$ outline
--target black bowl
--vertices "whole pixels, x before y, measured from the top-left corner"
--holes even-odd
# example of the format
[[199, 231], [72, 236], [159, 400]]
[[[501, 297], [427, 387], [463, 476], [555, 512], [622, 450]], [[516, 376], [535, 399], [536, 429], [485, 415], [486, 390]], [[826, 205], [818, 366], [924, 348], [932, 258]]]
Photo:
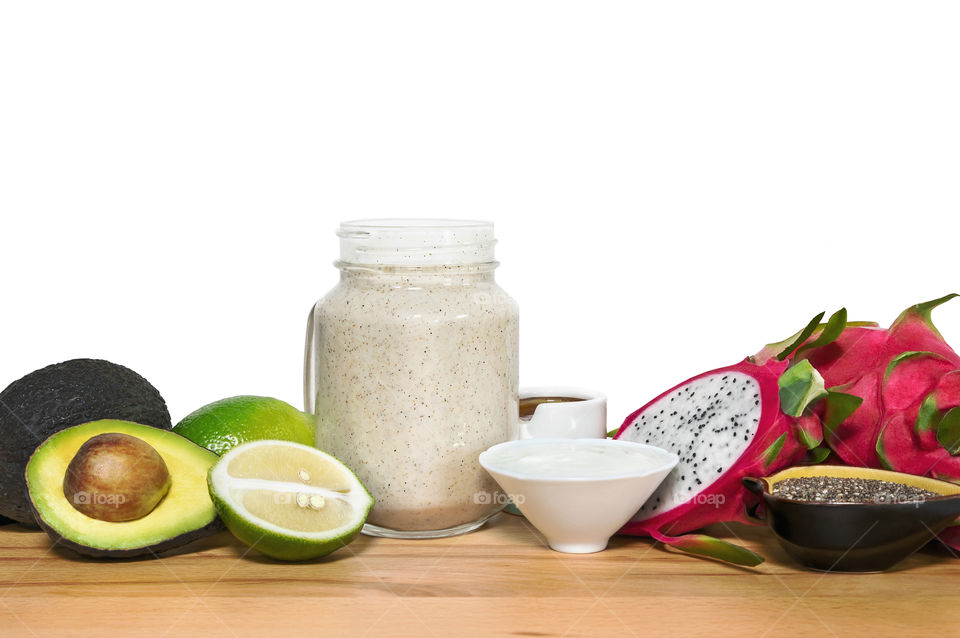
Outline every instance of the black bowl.
[[[766, 478], [743, 478], [743, 485], [762, 497], [763, 509], [760, 513], [789, 555], [808, 568], [834, 572], [876, 572], [888, 569], [926, 544], [960, 515], [960, 485], [934, 479], [876, 469], [841, 466], [807, 466], [788, 469]], [[861, 503], [828, 503], [793, 500], [771, 494], [773, 486], [780, 480], [812, 476], [846, 477], [890, 481], [920, 488], [942, 495], [917, 502]]]

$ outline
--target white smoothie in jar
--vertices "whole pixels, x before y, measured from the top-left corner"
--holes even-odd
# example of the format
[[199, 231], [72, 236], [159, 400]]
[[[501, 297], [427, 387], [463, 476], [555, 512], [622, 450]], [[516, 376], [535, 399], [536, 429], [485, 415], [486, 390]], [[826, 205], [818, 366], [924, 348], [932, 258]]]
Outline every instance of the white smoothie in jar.
[[308, 330], [306, 389], [307, 409], [317, 415], [317, 447], [339, 458], [353, 470], [377, 500], [364, 531], [382, 535], [420, 537], [449, 535], [473, 529], [505, 505], [498, 497], [497, 485], [477, 463], [478, 454], [492, 445], [516, 438], [518, 423], [518, 307], [494, 281], [493, 229], [489, 223], [428, 220], [376, 220], [341, 225], [341, 283], [315, 305]]

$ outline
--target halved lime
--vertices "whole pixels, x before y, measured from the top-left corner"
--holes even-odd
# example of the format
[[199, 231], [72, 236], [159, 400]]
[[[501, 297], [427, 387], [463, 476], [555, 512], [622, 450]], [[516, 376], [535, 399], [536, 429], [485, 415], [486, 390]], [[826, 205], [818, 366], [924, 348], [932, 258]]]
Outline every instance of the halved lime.
[[268, 556], [282, 560], [302, 560], [324, 556], [352, 541], [359, 533], [374, 502], [373, 498], [352, 471], [337, 459], [313, 447], [287, 441], [261, 440], [243, 444], [226, 453], [207, 475], [210, 494], [220, 516], [228, 528], [237, 538]]

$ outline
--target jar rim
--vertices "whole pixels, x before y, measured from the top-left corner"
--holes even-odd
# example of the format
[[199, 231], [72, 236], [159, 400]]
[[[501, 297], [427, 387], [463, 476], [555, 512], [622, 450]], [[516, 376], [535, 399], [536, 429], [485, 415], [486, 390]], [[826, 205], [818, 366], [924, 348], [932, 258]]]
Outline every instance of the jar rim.
[[492, 229], [493, 223], [488, 221], [478, 220], [467, 220], [448, 218], [373, 218], [369, 219], [358, 219], [341, 222], [337, 232], [338, 236], [357, 230], [361, 232], [378, 229], [403, 229], [426, 230], [440, 230], [462, 228], [479, 228], [488, 227]]
[[494, 226], [492, 222], [472, 220], [416, 218], [365, 219], [342, 222], [337, 232], [340, 239], [340, 261], [353, 264], [411, 266], [474, 264], [494, 261]]

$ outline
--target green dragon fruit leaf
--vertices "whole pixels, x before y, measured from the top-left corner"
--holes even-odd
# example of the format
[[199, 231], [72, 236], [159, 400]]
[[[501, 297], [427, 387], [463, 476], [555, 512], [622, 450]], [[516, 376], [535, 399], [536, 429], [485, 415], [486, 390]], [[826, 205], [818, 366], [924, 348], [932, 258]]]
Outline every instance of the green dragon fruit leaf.
[[886, 381], [898, 365], [904, 361], [910, 359], [922, 357], [929, 357], [937, 359], [946, 360], [942, 355], [928, 351], [906, 351], [893, 358], [888, 364], [884, 373], [884, 381]]
[[932, 322], [932, 310], [946, 302], [960, 295], [956, 293], [951, 293], [940, 298], [926, 302], [920, 303], [910, 307], [901, 314], [894, 323], [891, 329], [912, 316], [916, 316], [926, 323], [931, 330], [938, 336], [942, 336]]
[[690, 534], [674, 537], [664, 535], [658, 532], [651, 534], [656, 540], [668, 546], [687, 553], [706, 557], [737, 565], [752, 567], [757, 566], [765, 560], [762, 556], [748, 549], [717, 538], [702, 534]]
[[953, 456], [960, 454], [960, 407], [954, 407], [946, 412], [937, 427], [936, 433], [938, 442]]
[[[827, 324], [818, 322], [825, 316], [825, 312], [819, 314], [807, 324], [805, 328], [784, 340], [768, 344], [759, 352], [749, 358], [760, 366], [774, 357], [782, 361], [788, 357], [791, 352], [812, 336], [827, 328]], [[866, 321], [846, 321], [845, 327], [879, 327], [878, 322]], [[826, 345], [837, 338], [833, 337], [821, 345]], [[835, 317], [837, 313], [830, 318]]]
[[831, 450], [826, 447], [820, 446], [809, 450], [806, 459], [809, 464], [814, 465], [823, 463], [831, 453]]
[[840, 424], [855, 412], [863, 402], [863, 398], [853, 395], [840, 392], [833, 390], [828, 390], [824, 405], [824, 415], [822, 422], [825, 437], [829, 438]]
[[798, 418], [808, 406], [818, 399], [827, 395], [827, 391], [824, 386], [824, 379], [807, 360], [803, 360], [785, 371], [778, 380], [781, 409], [785, 414]]
[[[821, 326], [820, 321], [825, 316], [825, 310], [816, 316], [798, 333], [793, 337], [790, 338], [789, 344], [775, 356], [779, 361], [783, 361], [790, 353], [811, 336]], [[770, 344], [773, 345], [781, 345], [779, 344]]]
[[785, 432], [773, 442], [762, 454], [765, 466], [771, 465], [776, 459], [783, 447], [786, 441], [787, 436]]
[[938, 425], [937, 420], [940, 416], [935, 395], [935, 392], [931, 392], [922, 402], [920, 407], [915, 425], [915, 432], [920, 433], [930, 431], [935, 429], [936, 425]]
[[611, 430], [606, 433], [606, 438], [610, 438], [614, 437], [619, 430], [619, 427]]
[[885, 424], [880, 430], [876, 439], [875, 448], [877, 455], [883, 469], [894, 471], [895, 469], [889, 460], [883, 445], [883, 436], [886, 426]]
[[807, 344], [800, 347], [796, 352], [796, 357], [802, 355], [802, 353], [812, 349], [828, 345], [836, 340], [841, 334], [847, 326], [847, 312], [846, 308], [842, 308], [832, 315], [824, 326], [815, 340]]
[[806, 428], [802, 427], [796, 428], [798, 439], [808, 450], [812, 450], [818, 447], [822, 442], [822, 427], [817, 430], [821, 432], [821, 437], [819, 438], [814, 437]]

